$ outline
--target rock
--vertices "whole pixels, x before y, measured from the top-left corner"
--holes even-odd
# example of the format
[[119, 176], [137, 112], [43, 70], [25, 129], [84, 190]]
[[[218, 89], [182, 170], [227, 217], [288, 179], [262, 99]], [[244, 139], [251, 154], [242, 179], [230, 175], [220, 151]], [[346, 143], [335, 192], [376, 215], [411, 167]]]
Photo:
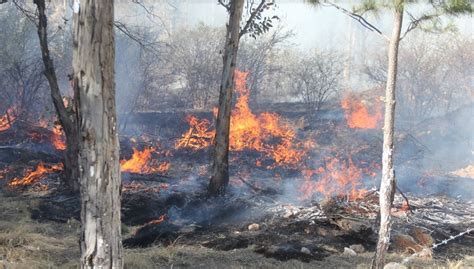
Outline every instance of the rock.
[[364, 253], [365, 251], [364, 245], [363, 247], [361, 244], [353, 244], [355, 245], [350, 245], [350, 247], [349, 248], [353, 250], [357, 253], [360, 254], [360, 253]]
[[357, 253], [353, 250], [349, 248], [345, 247], [344, 250], [343, 255], [348, 256], [357, 256]]
[[384, 269], [407, 269], [409, 268], [404, 265], [399, 263], [393, 262], [391, 262], [387, 264], [384, 267]]
[[253, 223], [254, 224], [250, 224], [248, 227], [248, 230], [251, 231], [256, 231], [260, 230], [260, 228], [259, 224]]
[[311, 252], [308, 248], [304, 247], [302, 247], [301, 250], [302, 253], [310, 255], [311, 253]]

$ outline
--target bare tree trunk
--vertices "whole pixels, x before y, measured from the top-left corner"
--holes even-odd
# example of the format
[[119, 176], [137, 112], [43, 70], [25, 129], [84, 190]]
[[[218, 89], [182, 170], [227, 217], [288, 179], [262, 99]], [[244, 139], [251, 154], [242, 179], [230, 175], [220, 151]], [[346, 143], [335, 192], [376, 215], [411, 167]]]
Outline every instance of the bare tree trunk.
[[214, 149], [212, 173], [208, 191], [210, 195], [215, 195], [223, 193], [229, 182], [229, 165], [228, 161], [229, 145], [230, 120], [231, 112], [231, 103], [234, 84], [234, 74], [237, 54], [240, 36], [240, 23], [243, 11], [244, 4], [244, 0], [232, 0], [230, 7], [229, 22], [227, 26], [227, 33], [225, 46], [225, 50], [223, 58], [223, 69], [220, 88], [219, 105], [216, 123], [215, 148]]
[[395, 175], [393, 165], [394, 141], [395, 98], [396, 83], [398, 59], [398, 51], [400, 39], [400, 35], [403, 18], [403, 10], [404, 0], [395, 1], [394, 23], [389, 46], [388, 59], [388, 69], [386, 89], [385, 100], [385, 112], [383, 134], [384, 132], [383, 143], [382, 170], [382, 176], [380, 190], [380, 223], [378, 243], [372, 266], [372, 268], [381, 269], [384, 265], [384, 257], [390, 241], [391, 209], [396, 182], [395, 181]]
[[74, 72], [74, 86], [77, 97], [77, 109], [80, 126], [80, 161], [81, 209], [81, 268], [123, 268], [122, 253], [120, 211], [120, 189], [121, 179], [119, 163], [119, 145], [117, 133], [115, 94], [115, 74], [114, 65], [115, 51], [113, 22], [114, 16], [114, 7], [113, 0], [104, 0], [96, 1], [87, 0], [76, 3], [75, 12], [73, 68]]
[[79, 184], [78, 179], [79, 175], [78, 154], [78, 129], [76, 121], [73, 117], [73, 113], [69, 112], [64, 105], [58, 84], [53, 61], [51, 58], [48, 45], [47, 32], [47, 19], [45, 11], [45, 0], [35, 0], [34, 3], [36, 4], [38, 11], [38, 20], [37, 31], [40, 43], [42, 58], [45, 69], [44, 73], [48, 81], [51, 91], [51, 96], [60, 122], [63, 128], [66, 138], [66, 147], [64, 164], [65, 174], [65, 178], [63, 184], [67, 190], [76, 194], [79, 190]]

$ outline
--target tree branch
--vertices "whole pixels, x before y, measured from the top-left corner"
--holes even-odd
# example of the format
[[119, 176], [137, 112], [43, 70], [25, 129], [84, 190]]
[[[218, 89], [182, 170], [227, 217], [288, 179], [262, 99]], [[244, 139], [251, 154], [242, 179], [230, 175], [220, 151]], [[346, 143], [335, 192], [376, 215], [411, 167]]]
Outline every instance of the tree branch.
[[224, 1], [225, 0], [218, 0], [218, 4], [222, 5], [225, 9], [226, 7], [227, 12], [230, 12], [230, 2], [229, 4], [225, 4]]
[[430, 20], [436, 18], [440, 16], [441, 15], [436, 13], [432, 14], [426, 14], [417, 19], [411, 14], [407, 12], [411, 19], [411, 21], [406, 30], [400, 38], [401, 41], [410, 31], [411, 31], [417, 28], [423, 21]]
[[322, 4], [325, 4], [331, 6], [339, 10], [343, 13], [347, 15], [358, 22], [364, 27], [369, 30], [373, 32], [375, 32], [384, 38], [388, 41], [391, 39], [387, 36], [380, 30], [375, 26], [369, 22], [362, 16], [346, 9], [331, 2], [326, 2]]
[[259, 5], [258, 5], [256, 9], [254, 9], [249, 18], [246, 22], [245, 26], [244, 26], [240, 32], [239, 37], [239, 38], [246, 34], [252, 22], [255, 18], [258, 13], [262, 11], [261, 10], [266, 1], [267, 0], [261, 0]]

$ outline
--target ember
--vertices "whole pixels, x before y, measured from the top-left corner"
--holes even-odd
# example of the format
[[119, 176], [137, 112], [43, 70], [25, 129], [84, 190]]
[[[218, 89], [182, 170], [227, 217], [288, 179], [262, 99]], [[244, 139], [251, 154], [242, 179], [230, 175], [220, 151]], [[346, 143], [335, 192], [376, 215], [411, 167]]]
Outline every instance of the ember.
[[376, 101], [375, 104], [374, 112], [370, 113], [368, 108], [366, 104], [361, 100], [354, 95], [356, 94], [348, 94], [341, 102], [341, 106], [345, 112], [345, 116], [347, 123], [350, 128], [369, 129], [373, 129], [378, 127], [379, 123], [382, 118], [382, 112], [381, 105], [380, 101]]
[[35, 182], [46, 177], [48, 174], [56, 172], [63, 170], [63, 165], [62, 163], [56, 164], [45, 164], [41, 161], [36, 168], [35, 170], [28, 170], [25, 176], [20, 178], [18, 177], [14, 178], [8, 185], [12, 187], [25, 186], [30, 185]]
[[128, 160], [124, 160], [120, 161], [121, 168], [122, 172], [139, 173], [145, 174], [160, 173], [165, 173], [169, 170], [170, 166], [170, 162], [165, 162], [159, 163], [156, 159], [152, 159], [152, 153], [158, 154], [156, 148], [152, 147], [147, 147], [140, 151], [133, 147], [133, 153], [132, 157]]

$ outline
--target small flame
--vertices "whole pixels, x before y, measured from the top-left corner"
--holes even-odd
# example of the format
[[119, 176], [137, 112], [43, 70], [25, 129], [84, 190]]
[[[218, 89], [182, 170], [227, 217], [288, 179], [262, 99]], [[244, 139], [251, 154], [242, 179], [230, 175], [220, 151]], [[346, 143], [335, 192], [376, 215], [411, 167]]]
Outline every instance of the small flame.
[[51, 138], [51, 141], [56, 150], [64, 150], [66, 149], [66, 145], [64, 137], [63, 129], [62, 129], [61, 125], [57, 124], [55, 124], [53, 129], [52, 130], [53, 134]]
[[17, 177], [12, 180], [8, 185], [12, 187], [23, 186], [31, 185], [33, 183], [39, 180], [44, 178], [49, 174], [55, 172], [57, 172], [63, 170], [63, 163], [49, 165], [45, 164], [41, 161], [36, 168], [37, 169], [33, 170], [29, 169], [24, 177], [20, 178]]
[[154, 147], [148, 147], [140, 151], [133, 147], [133, 152], [132, 157], [128, 160], [120, 160], [121, 168], [121, 172], [139, 173], [143, 174], [162, 173], [166, 173], [170, 167], [170, 163], [166, 162], [158, 163], [157, 160], [152, 159], [152, 153], [158, 153]]
[[0, 132], [2, 132], [8, 130], [15, 121], [16, 120], [16, 116], [17, 110], [15, 106], [11, 106], [13, 107], [8, 108], [6, 112], [3, 116], [0, 117]]
[[148, 224], [159, 224], [166, 220], [166, 215], [162, 215], [157, 219], [153, 220], [147, 223]]
[[381, 105], [380, 101], [377, 101], [373, 113], [369, 113], [369, 109], [367, 107], [365, 103], [355, 96], [355, 94], [348, 94], [341, 102], [341, 106], [345, 112], [345, 116], [347, 123], [350, 128], [369, 129], [373, 129], [378, 127], [379, 123], [382, 118], [382, 112]]

